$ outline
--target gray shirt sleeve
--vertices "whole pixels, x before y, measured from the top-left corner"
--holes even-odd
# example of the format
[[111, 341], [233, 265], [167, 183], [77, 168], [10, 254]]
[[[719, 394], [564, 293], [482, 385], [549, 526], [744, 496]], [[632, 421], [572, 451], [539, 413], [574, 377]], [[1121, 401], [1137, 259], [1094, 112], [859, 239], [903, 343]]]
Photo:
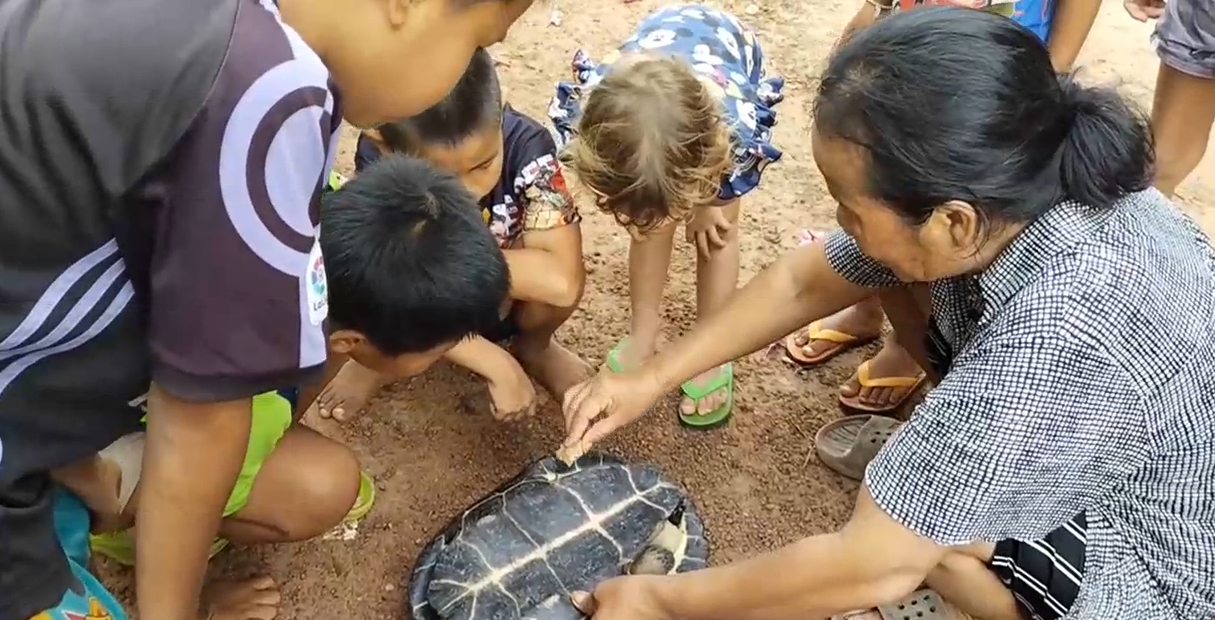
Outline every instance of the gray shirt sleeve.
[[826, 255], [830, 264], [839, 275], [856, 285], [877, 288], [895, 286], [903, 284], [891, 270], [862, 252], [856, 240], [840, 229], [831, 232], [824, 241]]
[[326, 358], [327, 287], [319, 243], [319, 199], [331, 165], [340, 116], [326, 69], [312, 51], [286, 36], [273, 13], [248, 10], [237, 24], [230, 55], [197, 122], [179, 145], [161, 180], [166, 206], [158, 217], [151, 271], [150, 345], [153, 379], [179, 397], [204, 401], [237, 399], [318, 379]]

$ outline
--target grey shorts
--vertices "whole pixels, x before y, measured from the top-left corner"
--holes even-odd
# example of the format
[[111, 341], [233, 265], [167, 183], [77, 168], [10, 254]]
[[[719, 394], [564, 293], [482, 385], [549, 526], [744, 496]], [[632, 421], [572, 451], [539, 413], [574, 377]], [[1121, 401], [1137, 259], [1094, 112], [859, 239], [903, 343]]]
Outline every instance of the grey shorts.
[[1210, 79], [1215, 78], [1215, 0], [1167, 0], [1165, 15], [1159, 19], [1152, 40], [1157, 53], [1165, 64], [1178, 71], [1197, 77]]

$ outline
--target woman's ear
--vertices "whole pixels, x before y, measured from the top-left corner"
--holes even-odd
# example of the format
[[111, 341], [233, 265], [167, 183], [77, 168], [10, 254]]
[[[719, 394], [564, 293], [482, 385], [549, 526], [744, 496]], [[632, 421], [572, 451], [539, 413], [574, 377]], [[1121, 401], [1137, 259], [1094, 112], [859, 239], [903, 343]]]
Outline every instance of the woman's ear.
[[944, 254], [957, 256], [973, 254], [977, 252], [982, 240], [983, 228], [982, 218], [977, 209], [970, 203], [954, 200], [937, 206], [921, 228], [922, 241], [936, 251]]

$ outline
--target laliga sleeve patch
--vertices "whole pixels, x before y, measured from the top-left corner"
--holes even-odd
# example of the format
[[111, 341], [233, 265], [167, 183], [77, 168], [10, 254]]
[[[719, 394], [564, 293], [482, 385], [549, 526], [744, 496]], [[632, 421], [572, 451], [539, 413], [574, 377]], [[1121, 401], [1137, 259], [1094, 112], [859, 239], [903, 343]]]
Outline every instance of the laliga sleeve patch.
[[323, 257], [319, 241], [319, 231], [318, 238], [314, 243], [308, 259], [308, 266], [305, 276], [305, 282], [306, 300], [310, 322], [314, 325], [321, 325], [328, 316], [327, 281]]

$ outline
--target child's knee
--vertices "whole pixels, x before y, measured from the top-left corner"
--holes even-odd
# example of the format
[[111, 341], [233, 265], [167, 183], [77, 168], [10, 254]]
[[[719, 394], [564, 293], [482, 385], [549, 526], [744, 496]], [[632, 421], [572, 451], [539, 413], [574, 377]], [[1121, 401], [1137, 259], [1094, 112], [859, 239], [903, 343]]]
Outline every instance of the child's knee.
[[582, 296], [581, 287], [573, 303], [567, 306], [558, 306], [536, 302], [525, 302], [517, 304], [514, 317], [518, 331], [524, 335], [535, 332], [550, 334], [567, 321], [579, 304]]
[[341, 522], [355, 504], [359, 492], [360, 470], [358, 460], [348, 448], [336, 442], [328, 441], [328, 447], [316, 449], [294, 478], [291, 495], [291, 509], [280, 512], [276, 529], [281, 530], [289, 540], [305, 540], [322, 534]]

